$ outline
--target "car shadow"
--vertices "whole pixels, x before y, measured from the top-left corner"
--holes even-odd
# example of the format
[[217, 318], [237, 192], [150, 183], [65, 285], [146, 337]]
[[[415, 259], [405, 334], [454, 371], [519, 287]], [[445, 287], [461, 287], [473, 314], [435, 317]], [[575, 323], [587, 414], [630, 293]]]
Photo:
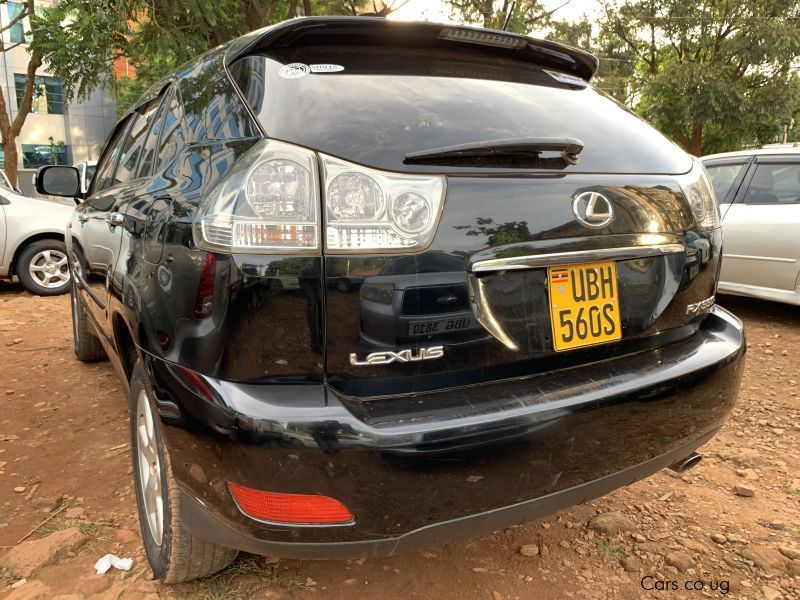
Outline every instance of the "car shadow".
[[800, 307], [794, 305], [746, 297], [720, 294], [717, 299], [718, 304], [734, 313], [738, 317], [747, 320], [768, 320], [782, 326], [791, 327], [796, 326], [798, 315]]
[[11, 294], [22, 294], [30, 296], [34, 295], [25, 290], [17, 279], [10, 281], [4, 279], [0, 281], [0, 297]]

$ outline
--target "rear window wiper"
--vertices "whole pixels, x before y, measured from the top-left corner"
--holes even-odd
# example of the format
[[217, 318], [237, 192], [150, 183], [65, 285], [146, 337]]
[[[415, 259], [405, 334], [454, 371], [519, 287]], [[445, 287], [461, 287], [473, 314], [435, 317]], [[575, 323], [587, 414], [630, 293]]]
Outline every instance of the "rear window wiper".
[[455, 165], [475, 164], [479, 166], [500, 166], [506, 164], [513, 166], [553, 167], [552, 159], [539, 158], [542, 152], [560, 152], [560, 160], [568, 164], [577, 164], [583, 145], [581, 141], [575, 138], [537, 137], [488, 140], [441, 147], [407, 153], [404, 158], [404, 164]]

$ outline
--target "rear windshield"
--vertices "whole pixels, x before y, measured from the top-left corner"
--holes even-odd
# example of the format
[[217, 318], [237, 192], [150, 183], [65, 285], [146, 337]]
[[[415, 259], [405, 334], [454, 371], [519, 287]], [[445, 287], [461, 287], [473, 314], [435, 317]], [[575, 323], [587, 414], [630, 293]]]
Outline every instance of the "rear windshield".
[[[331, 155], [378, 168], [402, 171], [443, 171], [442, 166], [403, 164], [407, 153], [446, 146], [491, 140], [526, 137], [572, 137], [584, 142], [579, 164], [560, 167], [569, 172], [682, 173], [690, 169], [690, 159], [677, 147], [629, 111], [580, 80], [525, 62], [475, 52], [409, 48], [334, 47], [280, 48], [242, 58], [231, 67], [231, 73], [270, 137], [306, 146]], [[461, 167], [447, 167], [447, 172], [459, 171]]]

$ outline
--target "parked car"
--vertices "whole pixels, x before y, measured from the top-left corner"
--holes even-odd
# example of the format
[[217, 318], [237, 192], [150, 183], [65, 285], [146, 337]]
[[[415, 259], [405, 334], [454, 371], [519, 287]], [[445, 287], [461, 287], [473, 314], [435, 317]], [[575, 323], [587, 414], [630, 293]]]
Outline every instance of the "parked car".
[[800, 190], [800, 148], [787, 146], [710, 155], [702, 158], [720, 204], [723, 221], [724, 248], [719, 290], [726, 293], [800, 305]]
[[[700, 459], [694, 451], [714, 435], [731, 411], [743, 368], [744, 336], [741, 321], [714, 304], [721, 243], [718, 209], [701, 164], [589, 84], [598, 60], [579, 50], [511, 33], [428, 23], [398, 23], [376, 18], [300, 18], [258, 31], [212, 50], [154, 85], [110, 134], [85, 201], [76, 208], [68, 229], [76, 355], [83, 361], [109, 357], [129, 393], [134, 481], [145, 551], [156, 576], [169, 583], [203, 576], [230, 564], [238, 550], [294, 558], [338, 558], [387, 555], [507, 527], [601, 495], [668, 466], [683, 470]], [[374, 274], [371, 297], [431, 282], [430, 263], [443, 263], [448, 285], [466, 286], [470, 319], [480, 324], [482, 343], [465, 345], [424, 332], [375, 350], [360, 335], [367, 281], [357, 295], [330, 288], [343, 273]], [[42, 192], [72, 195], [80, 190], [80, 174], [70, 167], [48, 167], [39, 179]], [[270, 273], [296, 273], [301, 292], [274, 290]], [[429, 317], [427, 294], [409, 294], [407, 312]], [[444, 305], [465, 301], [460, 291], [431, 297]]]
[[73, 165], [78, 169], [81, 183], [81, 193], [85, 194], [88, 190], [88, 189], [97, 167], [97, 161], [83, 161]]
[[62, 294], [68, 291], [71, 283], [64, 238], [67, 223], [72, 215], [73, 203], [56, 202], [23, 196], [9, 184], [4, 172], [0, 182], [0, 278], [17, 277], [24, 288], [34, 294], [45, 296]]

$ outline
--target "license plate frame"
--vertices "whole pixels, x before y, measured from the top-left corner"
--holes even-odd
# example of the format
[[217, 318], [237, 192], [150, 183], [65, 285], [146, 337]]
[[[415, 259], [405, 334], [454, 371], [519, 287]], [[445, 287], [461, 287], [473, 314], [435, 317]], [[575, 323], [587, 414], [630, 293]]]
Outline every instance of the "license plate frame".
[[622, 322], [619, 304], [617, 265], [615, 261], [597, 262], [550, 266], [547, 273], [548, 291], [553, 347], [555, 351], [562, 352], [620, 340], [622, 336]]

